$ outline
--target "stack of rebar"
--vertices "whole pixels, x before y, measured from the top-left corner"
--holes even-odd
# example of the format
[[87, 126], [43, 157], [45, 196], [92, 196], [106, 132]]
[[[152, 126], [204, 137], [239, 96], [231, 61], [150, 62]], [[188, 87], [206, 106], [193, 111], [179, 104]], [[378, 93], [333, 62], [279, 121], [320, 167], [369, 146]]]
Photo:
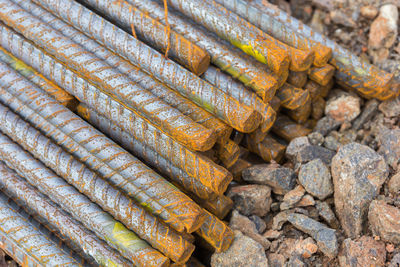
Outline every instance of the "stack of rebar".
[[1, 247], [22, 264], [52, 265], [151, 266], [168, 266], [171, 261], [180, 266], [188, 262], [195, 266], [202, 266], [192, 255], [196, 244], [218, 252], [227, 250], [234, 237], [232, 231], [222, 220], [230, 211], [233, 202], [224, 194], [232, 180], [240, 181], [241, 171], [252, 164], [246, 159], [250, 151], [266, 162], [282, 160], [287, 143], [295, 137], [307, 135], [324, 112], [325, 99], [335, 82], [364, 96], [385, 100], [397, 95], [398, 82], [392, 76], [366, 63], [283, 12], [256, 0], [249, 2], [240, 0], [0, 0], [0, 229]]

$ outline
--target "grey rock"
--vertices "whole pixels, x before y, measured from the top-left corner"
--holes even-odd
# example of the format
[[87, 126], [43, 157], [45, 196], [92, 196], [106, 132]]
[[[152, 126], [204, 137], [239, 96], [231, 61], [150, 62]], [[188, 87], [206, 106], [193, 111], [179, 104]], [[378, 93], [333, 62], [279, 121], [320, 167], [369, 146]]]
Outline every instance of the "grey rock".
[[287, 158], [293, 162], [297, 156], [297, 155], [301, 149], [305, 147], [310, 145], [309, 139], [307, 137], [303, 136], [304, 137], [298, 137], [293, 139], [287, 146], [285, 154]]
[[324, 141], [324, 137], [321, 133], [317, 132], [313, 132], [311, 133], [307, 136], [309, 140], [309, 142], [313, 145], [322, 145]]
[[330, 135], [326, 137], [324, 141], [324, 147], [333, 151], [337, 151], [341, 145], [341, 144], [338, 140], [338, 139], [331, 135]]
[[281, 230], [283, 225], [287, 222], [288, 218], [288, 216], [294, 212], [293, 210], [286, 210], [282, 211], [276, 215], [274, 217], [272, 221], [272, 229], [275, 230]]
[[374, 200], [370, 205], [369, 209], [368, 218], [372, 232], [376, 235], [379, 235], [382, 240], [388, 242], [398, 245], [400, 245], [400, 209], [393, 206], [387, 204], [381, 200]]
[[338, 252], [338, 243], [336, 235], [336, 231], [304, 215], [295, 213], [293, 213], [288, 215], [288, 221], [295, 227], [311, 236], [317, 243], [318, 247], [324, 254], [330, 258], [334, 258]]
[[324, 199], [333, 193], [333, 186], [330, 172], [326, 165], [322, 161], [322, 160], [318, 158], [309, 162], [306, 164], [301, 166], [298, 177], [300, 184], [304, 187], [307, 192], [316, 197], [322, 200]]
[[242, 176], [243, 180], [249, 183], [261, 184], [270, 186], [275, 194], [284, 194], [293, 189], [296, 184], [296, 174], [289, 168], [283, 167], [277, 164], [263, 164], [259, 165], [255, 165], [243, 171]]
[[355, 238], [362, 233], [364, 223], [367, 217], [368, 207], [371, 202], [378, 193], [381, 186], [384, 182], [388, 175], [388, 168], [383, 157], [370, 148], [366, 146], [355, 143], [351, 143], [341, 147], [333, 159], [331, 169], [334, 187], [334, 199], [336, 211], [344, 231], [348, 237]]
[[296, 207], [304, 207], [313, 206], [315, 205], [315, 201], [313, 197], [311, 195], [307, 194], [305, 195], [304, 195], [300, 201], [296, 203]]
[[399, 267], [400, 265], [400, 253], [398, 253], [394, 255], [388, 266], [389, 267]]
[[270, 230], [267, 231], [262, 235], [266, 238], [270, 240], [273, 240], [279, 238], [281, 236], [281, 232], [278, 232], [280, 231], [270, 229]]
[[253, 214], [262, 217], [266, 215], [270, 211], [270, 207], [272, 202], [271, 196], [271, 190], [268, 186], [262, 185], [245, 185], [241, 186], [232, 187], [228, 193], [228, 197], [232, 199], [234, 203], [234, 208], [244, 215], [248, 216]]
[[333, 22], [336, 24], [351, 28], [355, 28], [357, 26], [355, 22], [353, 21], [351, 17], [344, 13], [339, 10], [333, 10], [330, 12], [330, 16]]
[[358, 118], [354, 120], [353, 125], [353, 129], [357, 130], [363, 127], [363, 125], [373, 117], [376, 113], [378, 109], [379, 102], [377, 100], [373, 99], [370, 99], [365, 105], [362, 112]]
[[297, 155], [296, 159], [296, 163], [306, 163], [315, 159], [319, 159], [327, 165], [330, 165], [332, 159], [335, 154], [335, 152], [326, 148], [319, 146], [310, 145], [305, 147], [301, 149]]
[[396, 117], [400, 115], [400, 96], [394, 99], [382, 102], [379, 106], [379, 110], [386, 116], [384, 117]]
[[268, 249], [270, 246], [270, 242], [267, 238], [260, 235], [258, 231], [257, 230], [256, 226], [248, 217], [241, 215], [238, 211], [234, 210], [231, 217], [229, 225], [230, 226], [232, 230], [238, 230], [242, 232], [242, 233], [256, 241], [264, 247], [264, 249]]
[[266, 227], [266, 223], [263, 219], [256, 215], [250, 215], [249, 218], [255, 225], [257, 232], [261, 234], [262, 233], [264, 232], [267, 226]]
[[388, 183], [388, 187], [389, 191], [393, 194], [400, 194], [400, 170], [399, 172], [393, 175], [390, 179]]
[[230, 247], [227, 251], [219, 253], [214, 253], [211, 258], [211, 267], [230, 267], [234, 266], [239, 267], [267, 267], [268, 263], [263, 246], [258, 243], [251, 238], [244, 235], [239, 231], [234, 231], [235, 235], [235, 239]]
[[395, 129], [393, 130], [383, 129], [378, 136], [379, 141], [380, 145], [378, 152], [379, 154], [383, 155], [386, 161], [392, 168], [397, 169], [397, 167], [400, 162], [400, 129]]
[[289, 259], [289, 260], [286, 265], [286, 267], [307, 267], [308, 265], [301, 260], [301, 256], [299, 255], [292, 255]]
[[344, 240], [343, 244], [338, 256], [339, 263], [340, 267], [350, 267], [379, 266], [385, 266], [386, 256], [385, 244], [383, 242], [375, 240], [369, 236], [363, 236], [356, 240], [352, 240], [349, 238]]
[[286, 261], [285, 257], [281, 254], [275, 253], [270, 253], [268, 256], [269, 266], [272, 267], [282, 267], [284, 266]]
[[329, 116], [325, 116], [319, 120], [314, 128], [314, 131], [321, 133], [324, 137], [325, 136], [330, 132], [334, 130], [337, 130], [341, 124], [339, 121], [337, 121]]
[[338, 229], [339, 225], [339, 223], [334, 213], [330, 207], [327, 203], [322, 201], [318, 201], [317, 203], [316, 201], [316, 206], [319, 216], [327, 222], [329, 226], [335, 229]]

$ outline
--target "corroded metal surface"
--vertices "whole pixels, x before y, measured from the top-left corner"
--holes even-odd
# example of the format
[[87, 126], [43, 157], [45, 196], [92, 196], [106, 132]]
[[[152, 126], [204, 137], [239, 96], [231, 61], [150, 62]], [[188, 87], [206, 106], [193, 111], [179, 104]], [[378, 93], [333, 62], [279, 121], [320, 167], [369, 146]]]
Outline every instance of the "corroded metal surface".
[[253, 109], [242, 105], [236, 100], [211, 85], [172, 61], [164, 58], [165, 57], [152, 49], [87, 9], [72, 0], [34, 0], [42, 5], [87, 34], [91, 37], [96, 39], [112, 50], [118, 53], [153, 75], [157, 78], [200, 106], [225, 122], [234, 128], [246, 132], [250, 132], [258, 126], [261, 120], [261, 116]]
[[4, 81], [0, 82], [9, 92], [0, 87], [0, 99], [2, 103], [7, 105], [33, 125], [41, 129], [41, 132], [79, 159], [113, 185], [120, 189], [134, 199], [146, 209], [175, 226], [173, 222], [177, 223], [178, 230], [182, 231], [186, 228], [190, 232], [198, 228], [202, 218], [195, 214], [201, 214], [201, 209], [190, 199], [137, 159], [124, 150], [69, 110], [61, 106], [38, 89], [23, 80], [18, 81], [14, 73], [2, 76]]
[[262, 32], [262, 31], [233, 13], [213, 1], [189, 0], [170, 0], [169, 5], [178, 10], [196, 22], [202, 25], [209, 30], [214, 32], [220, 37], [228, 41], [233, 45], [241, 49], [242, 51], [268, 66], [273, 72], [279, 75], [286, 71], [289, 67], [290, 59], [288, 53], [277, 44], [276, 40]]
[[22, 178], [4, 164], [0, 162], [0, 183], [2, 190], [6, 190], [6, 194], [14, 199], [18, 199], [22, 205], [30, 208], [37, 214], [48, 221], [52, 225], [58, 228], [62, 234], [72, 240], [77, 245], [87, 254], [93, 257], [99, 265], [106, 266], [110, 265], [127, 266], [132, 265], [118, 253], [113, 250], [96, 236], [49, 199], [39, 192]]
[[290, 110], [286, 110], [287, 115], [294, 121], [297, 123], [302, 124], [304, 124], [310, 116], [312, 111], [312, 99], [309, 97], [308, 97], [305, 103], [297, 108], [295, 109]]
[[246, 138], [247, 144], [247, 148], [252, 152], [256, 154], [266, 161], [269, 162], [272, 160], [279, 162], [281, 161], [284, 155], [286, 147], [278, 142], [272, 137], [268, 134], [261, 142], [257, 143], [256, 143], [250, 138]]
[[196, 233], [198, 235], [210, 244], [214, 248], [216, 252], [222, 252], [228, 249], [234, 238], [234, 234], [232, 230], [222, 221], [212, 214], [207, 211], [205, 211], [207, 215], [205, 222], [201, 227]]
[[334, 85], [334, 81], [332, 79], [327, 85], [323, 86], [309, 79], [304, 87], [304, 89], [309, 91], [311, 99], [313, 100], [317, 97], [319, 96], [322, 97], [326, 97], [333, 86]]
[[293, 121], [286, 116], [284, 115], [279, 115], [272, 129], [272, 131], [280, 137], [284, 139], [288, 142], [297, 137], [305, 136], [309, 134], [312, 130], [300, 124], [298, 124]]
[[55, 29], [60, 31], [61, 33], [91, 52], [122, 73], [127, 75], [132, 81], [136, 82], [142, 87], [161, 99], [171, 106], [177, 109], [185, 115], [209, 129], [215, 130], [219, 141], [223, 140], [229, 136], [232, 129], [227, 125], [217, 118], [167, 86], [158, 81], [127, 60], [112, 52], [94, 40], [82, 33], [41, 7], [35, 4], [30, 0], [12, 0], [31, 13], [50, 25]]
[[[233, 79], [229, 76], [223, 73], [218, 69], [214, 67], [210, 66], [206, 72], [201, 76], [206, 80], [245, 105], [253, 107], [261, 114], [263, 119], [260, 126], [263, 132], [267, 132], [272, 126], [275, 120], [276, 114], [273, 110], [268, 103], [264, 103], [257, 95], [250, 91], [244, 86]], [[270, 95], [267, 99], [272, 99], [275, 95]]]
[[102, 210], [98, 205], [92, 202], [84, 195], [80, 193], [72, 186], [49, 169], [27, 152], [4, 135], [0, 133], [0, 156], [9, 167], [13, 169], [20, 175], [25, 177], [29, 183], [37, 188], [44, 194], [48, 196], [88, 228], [95, 232], [97, 236], [103, 239], [112, 247], [116, 248], [123, 255], [136, 264], [143, 266], [153, 265], [162, 266], [168, 264], [168, 259], [160, 253], [152, 248], [144, 241], [138, 237], [110, 215]]
[[7, 197], [0, 193], [0, 247], [7, 251], [12, 249], [19, 253], [12, 254], [17, 261], [21, 264], [33, 264], [33, 266], [82, 266], [71, 257], [61, 250], [58, 245], [50, 241], [49, 238], [41, 233], [15, 210], [7, 204]]
[[240, 150], [239, 146], [234, 142], [230, 139], [228, 139], [226, 143], [222, 144], [216, 144], [215, 148], [216, 154], [218, 158], [225, 167], [228, 168], [232, 166], [237, 160], [239, 158]]
[[233, 201], [228, 197], [224, 195], [220, 195], [222, 196], [218, 196], [213, 199], [205, 200], [199, 200], [198, 204], [199, 202], [203, 207], [216, 216], [221, 220], [226, 217], [226, 216], [231, 210], [233, 206]]
[[[232, 178], [229, 172], [220, 166], [181, 145], [165, 134], [141, 118], [135, 115], [131, 110], [115, 101], [110, 97], [93, 86], [58, 62], [30, 44], [17, 35], [3, 28], [0, 34], [3, 47], [7, 48], [14, 54], [47, 76], [46, 77], [54, 81], [89, 106], [96, 108], [96, 111], [108, 118], [142, 142], [164, 157], [169, 159], [178, 167], [186, 171], [190, 176], [198, 179], [221, 195], [224, 192]], [[118, 114], [118, 116], [113, 116], [113, 114]]]
[[11, 54], [7, 52], [4, 48], [0, 47], [0, 60], [6, 63], [19, 73], [25, 77], [38, 86], [51, 96], [55, 98], [59, 102], [63, 105], [73, 110], [78, 103], [76, 99], [71, 95], [36, 71], [22, 61], [15, 57]]
[[314, 81], [323, 86], [326, 86], [330, 81], [333, 77], [335, 72], [335, 68], [332, 65], [328, 64], [322, 67], [314, 67], [310, 69], [308, 75], [310, 79]]
[[3, 108], [0, 114], [0, 128], [2, 132], [10, 136], [14, 141], [19, 143], [25, 149], [31, 151], [32, 154], [39, 159], [83, 193], [141, 237], [174, 261], [179, 262], [187, 260], [190, 256], [194, 249], [193, 245], [185, 241], [180, 235], [151, 215], [124, 194], [114, 188], [95, 174], [79, 161], [65, 151], [21, 119], [7, 108]]
[[298, 72], [296, 72], [290, 71], [289, 74], [287, 81], [287, 83], [299, 88], [303, 88], [307, 81], [308, 77], [308, 71]]
[[272, 5], [268, 5], [268, 8], [263, 9], [264, 12], [278, 20], [304, 36], [315, 42], [318, 42], [332, 49], [332, 58], [330, 62], [336, 69], [335, 78], [356, 89], [360, 92], [371, 97], [375, 97], [381, 100], [384, 100], [395, 96], [397, 92], [390, 90], [391, 84], [393, 79], [393, 75], [381, 70], [365, 61], [362, 60], [348, 50], [342, 47], [333, 41], [320, 34], [298, 20], [292, 17], [283, 11]]
[[292, 110], [300, 107], [306, 103], [310, 98], [310, 95], [308, 91], [300, 88], [295, 87], [287, 83], [286, 82], [277, 92], [277, 96], [280, 100], [281, 102], [280, 103], [282, 107]]
[[[211, 57], [211, 62], [222, 70], [241, 82], [246, 86], [253, 89], [262, 98], [267, 97], [271, 94], [273, 95], [277, 88], [277, 80], [276, 75], [272, 73], [263, 65], [251, 57], [245, 54], [239, 49], [220, 39], [212, 33], [180, 14], [169, 9], [168, 14], [168, 23], [170, 27], [207, 51]], [[164, 8], [154, 0], [126, 0], [130, 3], [134, 5], [154, 18], [165, 24], [165, 19]]]
[[213, 188], [209, 188], [209, 183], [203, 184], [204, 181], [189, 175], [186, 169], [182, 169], [177, 167], [169, 160], [158, 153], [149, 146], [142, 142], [134, 136], [123, 130], [112, 122], [94, 111], [89, 109], [80, 103], [77, 110], [79, 114], [97, 128], [109, 136], [130, 152], [145, 161], [164, 175], [169, 178], [172, 182], [176, 183], [187, 191], [191, 192], [200, 198], [205, 199], [212, 198], [215, 194]]
[[330, 60], [332, 53], [332, 49], [328, 47], [304, 37], [303, 35], [287, 26], [284, 22], [279, 21], [269, 14], [263, 12], [263, 6], [257, 5], [258, 1], [249, 1], [247, 2], [243, 0], [216, 0], [216, 1], [255, 25], [265, 32], [285, 43], [293, 47], [306, 51], [312, 51], [315, 53], [314, 64], [318, 66], [324, 66]]
[[144, 13], [124, 0], [111, 1], [109, 0], [83, 0], [82, 2], [98, 11], [106, 17], [110, 18], [125, 30], [131, 32], [146, 43], [159, 51], [164, 53], [168, 50], [167, 56], [178, 62], [190, 70], [197, 75], [201, 75], [207, 68], [210, 62], [210, 56], [204, 50], [171, 29], [168, 33], [168, 28], [147, 14]]
[[137, 111], [140, 115], [144, 116], [176, 139], [195, 149], [212, 146], [216, 142], [216, 137], [213, 131], [205, 128], [184, 115], [132, 81], [125, 75], [121, 73], [90, 52], [55, 30], [50, 26], [26, 11], [19, 6], [7, 0], [0, 0], [0, 17], [4, 23], [13, 28], [70, 67], [95, 84], [101, 89], [106, 91]]

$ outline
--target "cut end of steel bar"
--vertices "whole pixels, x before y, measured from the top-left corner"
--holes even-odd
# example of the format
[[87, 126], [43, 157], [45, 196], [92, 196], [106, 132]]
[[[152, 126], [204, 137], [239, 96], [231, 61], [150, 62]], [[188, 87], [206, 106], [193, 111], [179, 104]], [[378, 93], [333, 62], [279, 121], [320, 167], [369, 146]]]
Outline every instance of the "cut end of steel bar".
[[292, 47], [290, 47], [291, 60], [289, 68], [292, 71], [303, 71], [307, 70], [312, 66], [315, 56], [315, 52], [311, 50], [308, 51], [296, 49]]
[[192, 72], [199, 76], [203, 74], [208, 68], [210, 64], [211, 58], [209, 54], [207, 53], [206, 53], [202, 56], [201, 60], [199, 60], [197, 65], [195, 66], [193, 66], [193, 68]]
[[292, 110], [300, 107], [305, 104], [310, 97], [309, 91], [298, 88], [286, 83], [285, 85], [280, 88], [277, 92], [277, 95], [281, 102], [282, 107]]
[[188, 143], [188, 147], [196, 151], [206, 151], [212, 148], [213, 147], [217, 140], [217, 135], [215, 131], [209, 129], [204, 131], [200, 134], [189, 136], [187, 137]]
[[261, 114], [255, 110], [251, 108], [242, 105], [243, 108], [247, 108], [248, 110], [249, 111], [239, 114], [236, 115], [241, 117], [240, 118], [240, 124], [234, 128], [240, 131], [245, 133], [249, 133], [253, 131], [260, 125], [262, 118]]
[[265, 133], [266, 132], [268, 132], [274, 123], [277, 115], [275, 111], [270, 104], [266, 104], [265, 111], [263, 114], [263, 120], [260, 125], [260, 130]]
[[319, 67], [311, 67], [313, 68], [309, 69], [309, 73], [308, 75], [311, 80], [313, 80], [319, 84], [323, 86], [327, 85], [333, 77], [335, 72], [335, 67], [329, 64], [326, 65], [318, 68]]
[[314, 66], [318, 67], [322, 67], [326, 65], [332, 57], [332, 48], [323, 45], [319, 43], [316, 43], [312, 48], [312, 49], [315, 53], [314, 62], [313, 61]]

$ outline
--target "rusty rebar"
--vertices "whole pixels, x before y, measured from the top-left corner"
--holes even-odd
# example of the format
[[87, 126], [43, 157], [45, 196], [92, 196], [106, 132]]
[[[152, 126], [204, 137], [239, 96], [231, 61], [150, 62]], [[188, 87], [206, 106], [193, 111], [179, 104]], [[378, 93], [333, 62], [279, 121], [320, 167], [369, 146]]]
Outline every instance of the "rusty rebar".
[[220, 160], [224, 167], [228, 168], [232, 166], [237, 160], [239, 158], [240, 150], [239, 146], [234, 142], [230, 139], [229, 138], [225, 144], [216, 144], [214, 148], [215, 149], [217, 158]]
[[308, 73], [308, 77], [312, 80], [323, 86], [326, 86], [330, 81], [333, 77], [335, 72], [335, 67], [329, 64], [326, 65], [322, 67], [314, 67], [309, 69]]
[[132, 265], [127, 260], [123, 259], [121, 255], [113, 250], [80, 223], [74, 219], [52, 201], [39, 192], [13, 171], [7, 167], [4, 163], [0, 162], [0, 183], [2, 190], [5, 190], [6, 194], [14, 199], [18, 199], [20, 204], [22, 204], [25, 208], [27, 207], [50, 223], [54, 227], [58, 228], [62, 235], [65, 236], [71, 240], [77, 245], [87, 254], [94, 258], [99, 265], [106, 266], [109, 264], [113, 264], [121, 266], [127, 266]]
[[277, 161], [275, 162], [280, 162], [284, 155], [286, 147], [278, 142], [269, 135], [267, 135], [262, 141], [258, 143], [254, 142], [254, 140], [248, 136], [246, 139], [246, 143], [248, 150], [256, 154], [261, 157], [264, 161], [269, 162], [272, 160]]
[[260, 1], [251, 1], [247, 2], [242, 0], [215, 0], [225, 7], [236, 13], [268, 34], [286, 44], [304, 51], [313, 51], [315, 55], [313, 63], [317, 66], [324, 66], [330, 60], [332, 53], [332, 49], [321, 44], [310, 40], [306, 38], [298, 32], [291, 29], [282, 22], [276, 19], [272, 16], [264, 12], [263, 4], [256, 4]]
[[127, 75], [133, 81], [138, 83], [138, 85], [149, 91], [153, 94], [158, 97], [171, 106], [177, 109], [185, 115], [189, 117], [196, 122], [201, 124], [207, 128], [215, 130], [218, 138], [217, 142], [222, 142], [228, 138], [232, 129], [227, 125], [208, 112], [198, 106], [178, 93], [152, 77], [130, 62], [104, 47], [94, 40], [82, 33], [41, 7], [35, 4], [30, 0], [12, 0], [31, 13], [50, 25], [55, 29], [59, 31], [64, 35], [88, 50], [122, 73]]
[[[268, 100], [275, 92], [278, 87], [277, 82], [277, 76], [268, 69], [262, 64], [227, 42], [219, 38], [213, 33], [194, 23], [187, 18], [173, 10], [168, 10], [168, 24], [171, 28], [207, 51], [211, 57], [211, 62], [222, 70], [241, 82], [246, 86], [252, 89], [263, 99]], [[151, 0], [128, 0], [126, 1], [137, 7], [154, 18], [165, 24], [165, 18], [164, 9], [157, 1]]]
[[[218, 69], [212, 66], [211, 65], [207, 70], [202, 76], [206, 80], [237, 100], [245, 105], [255, 108], [262, 116], [262, 121], [260, 127], [263, 132], [267, 132], [272, 126], [276, 118], [276, 114], [269, 104], [262, 101], [257, 95], [250, 91], [244, 86], [236, 81], [231, 77], [223, 73]], [[272, 99], [273, 95], [268, 98]]]
[[213, 1], [181, 0], [170, 0], [169, 5], [187, 16], [196, 22], [202, 25], [210, 31], [215, 32], [218, 36], [239, 48], [244, 52], [265, 64], [275, 73], [279, 75], [288, 70], [290, 59], [286, 51], [276, 44], [276, 40], [266, 34], [256, 27]]
[[251, 138], [254, 143], [258, 143], [260, 142], [267, 136], [268, 132], [264, 132], [259, 129], [261, 128], [257, 129], [251, 133], [246, 135], [250, 138]]
[[[7, 203], [7, 198], [2, 192], [0, 199], [0, 235], [5, 239], [7, 239], [20, 249], [23, 254], [30, 258], [29, 261], [35, 262], [39, 265], [48, 266], [82, 266], [71, 257], [61, 250], [59, 246], [51, 241], [35, 227], [31, 224]], [[19, 255], [15, 255], [18, 259]]]
[[94, 9], [106, 17], [110, 19], [126, 31], [131, 32], [146, 43], [164, 54], [168, 50], [167, 55], [171, 58], [190, 70], [197, 75], [201, 75], [207, 68], [210, 62], [210, 57], [207, 52], [182, 36], [174, 31], [168, 28], [147, 14], [141, 11], [124, 0], [111, 1], [107, 0], [82, 0], [81, 2]]
[[109, 136], [134, 155], [142, 159], [156, 169], [162, 174], [169, 178], [173, 182], [188, 191], [203, 199], [213, 198], [215, 195], [214, 189], [209, 187], [209, 183], [205, 184], [202, 183], [203, 181], [195, 177], [189, 175], [186, 169], [182, 169], [177, 167], [168, 159], [162, 156], [150, 147], [143, 143], [139, 139], [125, 131], [111, 121], [100, 115], [82, 104], [80, 104], [77, 109], [78, 114], [104, 133]]
[[280, 103], [282, 107], [293, 110], [298, 108], [305, 104], [308, 100], [310, 96], [309, 92], [300, 88], [295, 87], [287, 83], [285, 83], [277, 92], [277, 96], [280, 100]]
[[312, 111], [312, 101], [311, 97], [308, 97], [305, 103], [297, 108], [295, 109], [290, 110], [286, 110], [286, 114], [294, 121], [297, 123], [302, 124], [304, 124], [310, 116]]
[[29, 151], [57, 173], [112, 215], [126, 225], [155, 248], [159, 250], [175, 262], [183, 262], [189, 258], [194, 249], [193, 245], [187, 242], [175, 231], [152, 216], [121, 192], [108, 184], [71, 155], [67, 153], [60, 147], [56, 145], [34, 128], [22, 120], [8, 109], [3, 106], [3, 110], [0, 114], [0, 130], [10, 136], [24, 148]]
[[0, 87], [0, 100], [33, 125], [41, 129], [42, 133], [57, 143], [103, 177], [109, 182], [137, 201], [142, 206], [182, 231], [186, 228], [190, 233], [200, 226], [201, 218], [194, 214], [201, 214], [201, 210], [196, 204], [149, 168], [85, 122], [73, 113], [59, 105], [53, 100], [28, 83], [20, 81], [11, 73], [7, 75], [2, 75], [2, 79], [10, 81], [9, 83], [0, 82], [8, 92]]
[[196, 123], [192, 120], [167, 104], [129, 79], [126, 75], [122, 74], [93, 54], [55, 30], [50, 26], [26, 11], [16, 4], [8, 0], [0, 0], [0, 18], [8, 25], [16, 30], [67, 65], [104, 90], [116, 97], [121, 101], [135, 109], [140, 115], [145, 117], [176, 139], [196, 150], [206, 150], [215, 143], [216, 137], [214, 132]]
[[317, 97], [319, 96], [324, 98], [328, 96], [329, 92], [333, 86], [334, 85], [334, 81], [332, 79], [327, 85], [323, 86], [311, 80], [308, 80], [304, 87], [304, 89], [309, 91], [311, 99], [313, 100]]
[[142, 43], [125, 32], [72, 0], [33, 0], [35, 1], [87, 34], [91, 37], [99, 41], [110, 49], [131, 61], [139, 67], [144, 69], [155, 77], [219, 118], [235, 129], [245, 132], [250, 132], [258, 127], [262, 117], [253, 109], [242, 105], [236, 100], [211, 85], [172, 61], [164, 58], [164, 56]]
[[229, 169], [233, 176], [233, 179], [238, 182], [243, 182], [242, 177], [242, 171], [252, 166], [254, 164], [252, 164], [246, 160], [241, 158], [239, 158], [237, 162], [230, 168]]
[[123, 255], [136, 264], [147, 267], [150, 263], [159, 266], [164, 266], [168, 263], [168, 259], [160, 253], [149, 246], [146, 242], [142, 240], [129, 230], [122, 224], [115, 220], [112, 216], [105, 212], [96, 204], [92, 202], [84, 195], [80, 193], [72, 186], [62, 179], [14, 142], [0, 132], [0, 155], [3, 161], [20, 175], [26, 178], [30, 184], [34, 186], [58, 204], [88, 228], [95, 232], [98, 236], [108, 243], [111, 247], [115, 248]]
[[[0, 26], [0, 39], [2, 46], [11, 52], [16, 56], [42, 73], [82, 101], [93, 108], [98, 112], [112, 121], [158, 153], [172, 162], [178, 167], [187, 172], [189, 176], [196, 178], [220, 194], [224, 192], [232, 178], [228, 171], [205, 158], [181, 145], [165, 134], [141, 118], [137, 116], [129, 109], [115, 101], [110, 97], [71, 71], [53, 58], [47, 55], [17, 34], [6, 28]], [[117, 117], [111, 114], [119, 114]]]
[[293, 139], [297, 137], [305, 136], [311, 133], [311, 129], [305, 127], [305, 126], [296, 123], [286, 116], [284, 115], [279, 115], [273, 127], [272, 126], [272, 130], [275, 134], [289, 142]]
[[303, 88], [307, 81], [308, 77], [308, 71], [298, 72], [290, 71], [287, 79], [287, 83], [299, 88]]
[[222, 252], [228, 249], [234, 238], [234, 233], [225, 223], [209, 212], [205, 211], [207, 215], [205, 222], [201, 227], [201, 228], [195, 232], [206, 241], [214, 248], [216, 252]]
[[324, 114], [326, 103], [323, 97], [319, 96], [317, 96], [312, 102], [312, 108], [311, 117], [316, 120], [318, 120], [322, 118]]
[[222, 196], [218, 196], [213, 199], [205, 200], [195, 200], [203, 207], [210, 212], [216, 216], [221, 220], [226, 217], [226, 216], [231, 210], [233, 206], [233, 201], [228, 197], [224, 195], [220, 195]]
[[19, 73], [25, 77], [38, 86], [51, 96], [55, 98], [59, 102], [70, 109], [74, 110], [78, 103], [76, 99], [71, 95], [36, 71], [22, 61], [15, 57], [0, 46], [0, 60], [6, 63]]
[[388, 99], [395, 96], [398, 92], [390, 90], [390, 87], [393, 79], [393, 75], [381, 70], [365, 61], [364, 61], [349, 51], [323, 35], [315, 31], [310, 27], [271, 4], [267, 4], [268, 8], [263, 9], [263, 12], [289, 27], [294, 31], [298, 32], [311, 41], [319, 43], [332, 49], [332, 58], [330, 62], [336, 69], [335, 78], [356, 89], [360, 92], [371, 97], [375, 97], [381, 100]]

